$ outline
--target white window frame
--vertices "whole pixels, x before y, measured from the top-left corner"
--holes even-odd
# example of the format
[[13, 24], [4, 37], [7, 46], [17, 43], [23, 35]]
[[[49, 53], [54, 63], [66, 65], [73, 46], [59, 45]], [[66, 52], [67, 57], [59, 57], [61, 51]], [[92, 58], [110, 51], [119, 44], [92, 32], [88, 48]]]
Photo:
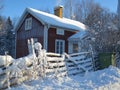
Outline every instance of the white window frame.
[[[61, 54], [65, 52], [65, 40], [56, 39], [55, 42], [55, 53], [57, 53]], [[62, 44], [62, 53], [60, 49], [61, 48], [60, 44], [62, 41], [63, 46]], [[59, 45], [57, 49], [57, 46], [57, 42], [59, 42]], [[58, 51], [57, 52], [57, 50], [58, 50]]]
[[25, 30], [29, 30], [32, 29], [32, 18], [27, 18], [25, 21]]
[[64, 35], [64, 30], [63, 29], [57, 28], [56, 34], [60, 35]]

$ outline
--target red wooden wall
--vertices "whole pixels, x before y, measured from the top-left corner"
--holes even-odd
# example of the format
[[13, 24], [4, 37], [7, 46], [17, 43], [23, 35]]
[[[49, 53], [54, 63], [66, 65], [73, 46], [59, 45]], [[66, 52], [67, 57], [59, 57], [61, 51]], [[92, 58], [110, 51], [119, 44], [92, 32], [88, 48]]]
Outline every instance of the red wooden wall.
[[[27, 40], [31, 38], [36, 38], [38, 39], [38, 43], [39, 41], [42, 45], [43, 47], [44, 45], [43, 46], [44, 37], [43, 39], [44, 35], [44, 25], [41, 25], [43, 24], [31, 15], [29, 13], [24, 20], [21, 26], [20, 27], [17, 32], [16, 43], [16, 58], [22, 57], [28, 55], [28, 49]], [[68, 38], [72, 35], [76, 33], [74, 30], [74, 32], [72, 31], [65, 30], [64, 35], [57, 35], [56, 32], [56, 28], [49, 28], [48, 33], [48, 52], [55, 52], [55, 40], [58, 39], [65, 40], [65, 52], [68, 53]], [[30, 17], [31, 17], [32, 17], [32, 29], [30, 30], [25, 30], [25, 20]]]
[[41, 22], [39, 22], [36, 18], [35, 19], [32, 15], [28, 14], [25, 19], [30, 17], [32, 17], [32, 29], [30, 30], [25, 30], [25, 20], [24, 20], [22, 24], [18, 30], [17, 32], [16, 43], [16, 58], [22, 57], [26, 55], [28, 55], [28, 51], [27, 40], [31, 38], [38, 38], [38, 40], [43, 46], [43, 39], [44, 31], [44, 27]]
[[64, 35], [57, 35], [56, 32], [56, 28], [49, 28], [48, 33], [48, 38], [49, 36], [48, 41], [48, 52], [55, 52], [55, 40], [58, 39], [65, 40], [65, 52], [68, 53], [68, 38], [72, 35], [76, 33], [77, 32], [73, 32], [71, 31], [65, 30]]

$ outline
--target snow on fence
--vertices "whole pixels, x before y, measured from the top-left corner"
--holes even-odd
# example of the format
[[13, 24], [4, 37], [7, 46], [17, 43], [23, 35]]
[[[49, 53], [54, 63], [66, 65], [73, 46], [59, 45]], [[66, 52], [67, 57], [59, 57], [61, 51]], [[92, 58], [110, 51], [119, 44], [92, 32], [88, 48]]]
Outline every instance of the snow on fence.
[[92, 57], [90, 52], [81, 52], [83, 53], [78, 53], [69, 55], [69, 57], [65, 60], [68, 62], [66, 62], [68, 70], [68, 75], [69, 75], [84, 74], [89, 71], [93, 71], [94, 70], [93, 65]]
[[[36, 43], [34, 46], [34, 47], [37, 51], [37, 55], [36, 57], [35, 50], [30, 51], [33, 52], [27, 56], [21, 58], [15, 59], [7, 55], [3, 56], [0, 56], [0, 89], [8, 87], [9, 89], [10, 87], [10, 85], [18, 84], [26, 80], [30, 80], [40, 77], [38, 78], [51, 77], [57, 77], [69, 75], [84, 74], [89, 71], [93, 71], [93, 66], [91, 54], [90, 52], [77, 53], [75, 54], [68, 55], [65, 53], [61, 55], [60, 54], [52, 53], [47, 53], [46, 50], [40, 48], [42, 48], [42, 47], [40, 43]], [[32, 43], [32, 47], [33, 49], [33, 45]]]
[[52, 53], [48, 53], [46, 54], [47, 56], [47, 60], [48, 66], [46, 70], [46, 72], [47, 76], [51, 76], [55, 77], [54, 76], [56, 77], [68, 75], [84, 74], [85, 74], [85, 72], [89, 71], [93, 71], [93, 64], [91, 54], [90, 52], [82, 52], [84, 53], [79, 53], [68, 55], [65, 53], [61, 55], [59, 54]]
[[50, 76], [57, 77], [63, 76], [67, 75], [67, 71], [65, 59], [64, 55], [57, 54], [53, 53], [47, 53], [47, 59], [48, 67], [46, 71], [47, 76], [50, 77]]
[[12, 85], [18, 84], [24, 81], [29, 79], [30, 77], [28, 75], [28, 70], [27, 70], [30, 66], [32, 63], [33, 57], [32, 55], [28, 55], [28, 56], [17, 59], [13, 59], [11, 56], [7, 55], [4, 55], [6, 56], [0, 56], [0, 64], [1, 62], [0, 66], [1, 64], [0, 69], [0, 90], [7, 87], [10, 88], [11, 84]]

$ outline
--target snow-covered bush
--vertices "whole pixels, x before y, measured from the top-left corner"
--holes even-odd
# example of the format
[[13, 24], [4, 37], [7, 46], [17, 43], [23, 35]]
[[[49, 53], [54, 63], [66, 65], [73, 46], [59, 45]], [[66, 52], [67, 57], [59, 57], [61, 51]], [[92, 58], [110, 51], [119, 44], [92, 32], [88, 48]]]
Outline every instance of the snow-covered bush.
[[0, 55], [0, 66], [10, 66], [8, 65], [12, 63], [14, 59], [10, 56], [8, 55], [3, 55], [5, 56]]
[[16, 59], [15, 60], [16, 63], [18, 67], [22, 69], [23, 67], [25, 69], [26, 68], [34, 63], [34, 56], [36, 55], [31, 54], [29, 55], [28, 55], [24, 57]]

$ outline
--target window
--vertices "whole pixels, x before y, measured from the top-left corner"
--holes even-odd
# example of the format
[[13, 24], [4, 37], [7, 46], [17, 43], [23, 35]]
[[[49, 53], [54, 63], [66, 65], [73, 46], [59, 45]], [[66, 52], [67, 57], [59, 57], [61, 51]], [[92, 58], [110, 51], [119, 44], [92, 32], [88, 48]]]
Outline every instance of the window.
[[78, 53], [78, 43], [73, 43], [73, 53]]
[[29, 18], [25, 20], [25, 30], [29, 30], [32, 29], [32, 18]]
[[60, 35], [64, 35], [64, 30], [59, 28], [58, 30], [57, 28], [57, 34]]
[[64, 49], [65, 45], [65, 41], [63, 40], [56, 40], [55, 43], [55, 52], [61, 54], [63, 53], [65, 48]]

